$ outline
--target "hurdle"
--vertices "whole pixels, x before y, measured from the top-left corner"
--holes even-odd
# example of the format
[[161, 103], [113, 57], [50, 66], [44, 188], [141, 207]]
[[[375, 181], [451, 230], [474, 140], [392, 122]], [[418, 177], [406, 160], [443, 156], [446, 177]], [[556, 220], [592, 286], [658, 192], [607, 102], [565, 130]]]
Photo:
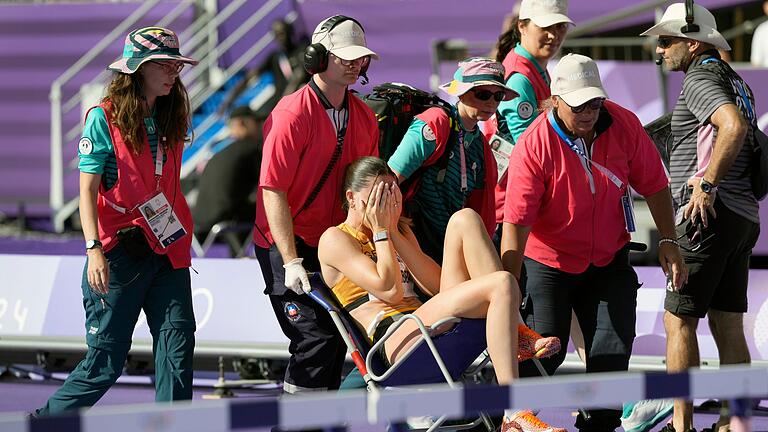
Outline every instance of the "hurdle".
[[680, 373], [599, 373], [520, 379], [508, 386], [483, 385], [450, 387], [442, 385], [416, 389], [405, 387], [371, 394], [363, 390], [302, 396], [202, 401], [168, 404], [152, 404], [100, 407], [60, 416], [30, 418], [24, 413], [0, 415], [0, 430], [10, 432], [92, 432], [107, 430], [113, 432], [158, 431], [230, 431], [263, 429], [277, 426], [286, 430], [347, 425], [351, 431], [357, 425], [368, 430], [373, 426], [397, 423], [414, 416], [442, 416], [459, 418], [483, 412], [498, 413], [507, 408], [605, 407], [632, 400], [668, 398], [768, 398], [768, 367], [725, 366], [718, 370], [692, 370]]

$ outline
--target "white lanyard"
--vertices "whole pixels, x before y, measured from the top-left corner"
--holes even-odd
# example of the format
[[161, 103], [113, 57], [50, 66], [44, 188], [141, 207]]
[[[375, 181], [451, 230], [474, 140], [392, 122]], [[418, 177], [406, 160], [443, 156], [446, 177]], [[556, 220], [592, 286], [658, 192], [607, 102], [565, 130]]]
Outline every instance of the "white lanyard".
[[599, 163], [591, 160], [581, 148], [568, 137], [559, 125], [554, 117], [553, 111], [550, 111], [548, 115], [549, 122], [555, 131], [559, 136], [581, 159], [584, 163], [583, 165], [590, 179], [590, 186], [592, 194], [595, 194], [595, 190], [591, 172], [589, 169], [589, 164], [593, 165], [609, 179], [617, 188], [622, 189], [624, 185], [620, 179], [606, 167]]
[[155, 176], [158, 177], [158, 181], [162, 177], [164, 160], [164, 155], [163, 146], [158, 141], [156, 153], [155, 170]]
[[593, 195], [596, 193], [591, 170], [589, 168], [589, 162], [593, 165], [614, 183], [618, 189], [623, 191], [620, 201], [624, 215], [626, 231], [630, 233], [635, 232], [636, 228], [633, 205], [633, 201], [628, 188], [624, 189], [622, 181], [607, 168], [600, 164], [591, 160], [582, 149], [567, 136], [559, 125], [554, 117], [554, 113], [550, 111], [548, 117], [550, 123], [556, 132], [580, 158], [590, 180], [590, 188]]

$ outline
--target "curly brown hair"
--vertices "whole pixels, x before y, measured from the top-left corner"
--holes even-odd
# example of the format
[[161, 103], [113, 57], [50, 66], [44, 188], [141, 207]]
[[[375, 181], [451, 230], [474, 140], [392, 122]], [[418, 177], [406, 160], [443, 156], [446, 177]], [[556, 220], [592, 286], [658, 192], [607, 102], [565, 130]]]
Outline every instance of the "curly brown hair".
[[[117, 72], [109, 86], [106, 95], [102, 101], [111, 105], [111, 122], [119, 129], [126, 144], [136, 155], [142, 152], [143, 142], [146, 136], [143, 119], [149, 115], [142, 91], [142, 76], [138, 70], [135, 74], [128, 74]], [[183, 142], [190, 127], [190, 104], [186, 89], [178, 76], [168, 95], [158, 97], [155, 102], [154, 110], [156, 123], [161, 134], [166, 137], [165, 145], [173, 148]]]

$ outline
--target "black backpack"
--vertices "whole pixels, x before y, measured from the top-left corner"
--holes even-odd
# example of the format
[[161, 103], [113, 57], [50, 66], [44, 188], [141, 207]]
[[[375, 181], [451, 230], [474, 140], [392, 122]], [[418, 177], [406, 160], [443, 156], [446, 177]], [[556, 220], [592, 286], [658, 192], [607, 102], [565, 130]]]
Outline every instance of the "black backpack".
[[[384, 83], [373, 88], [373, 92], [361, 98], [375, 113], [380, 133], [379, 142], [379, 151], [381, 159], [388, 160], [400, 144], [414, 117], [432, 107], [440, 107], [446, 111], [450, 120], [451, 131], [446, 144], [458, 138], [458, 123], [454, 118], [452, 105], [437, 96], [404, 84], [396, 83]], [[404, 214], [412, 219], [414, 232], [418, 233], [417, 237], [422, 250], [438, 262], [442, 262], [442, 250], [444, 239], [436, 235], [425, 223], [418, 204], [412, 199], [420, 187], [420, 181], [430, 166], [436, 166], [438, 170], [436, 180], [439, 184], [443, 182], [450, 157], [450, 151], [445, 151], [448, 145], [438, 146], [444, 150], [430, 165], [423, 165], [400, 185], [403, 195]]]
[[[752, 191], [755, 198], [759, 201], [765, 198], [768, 193], [768, 137], [758, 126], [756, 120], [753, 120], [751, 125], [753, 134], [753, 148], [749, 173]], [[730, 79], [734, 79], [744, 82], [727, 62], [717, 59], [711, 58], [703, 61], [702, 64], [715, 62], [724, 67]], [[742, 98], [744, 105], [751, 106], [750, 101], [746, 94], [740, 93], [738, 97]]]
[[[372, 109], [376, 116], [380, 132], [379, 143], [379, 156], [385, 161], [389, 159], [401, 141], [415, 116], [432, 107], [441, 107], [450, 114], [452, 108], [451, 104], [435, 95], [405, 84], [397, 83], [383, 83], [373, 88], [371, 93], [360, 98]], [[454, 122], [451, 115], [452, 127]]]
[[759, 201], [765, 198], [768, 193], [768, 136], [758, 128], [757, 124], [753, 124], [753, 150], [751, 172], [751, 185], [754, 196]]

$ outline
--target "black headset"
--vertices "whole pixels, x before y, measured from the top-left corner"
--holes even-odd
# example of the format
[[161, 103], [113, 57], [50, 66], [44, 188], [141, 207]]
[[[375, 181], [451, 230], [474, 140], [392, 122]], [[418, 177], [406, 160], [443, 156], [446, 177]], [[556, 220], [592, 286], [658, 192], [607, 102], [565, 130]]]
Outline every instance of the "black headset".
[[[329, 54], [329, 50], [321, 43], [313, 43], [306, 47], [304, 55], [304, 68], [308, 73], [313, 75], [324, 71], [328, 68]], [[364, 31], [363, 27], [356, 19], [343, 15], [336, 15], [327, 19], [313, 35], [326, 34], [323, 38], [331, 36], [329, 34], [334, 27], [345, 21], [349, 20], [355, 22]], [[363, 85], [368, 81], [366, 75], [368, 64], [361, 69], [359, 76], [364, 78]]]
[[693, 0], [686, 0], [685, 3], [686, 19], [685, 17], [686, 23], [680, 30], [683, 34], [699, 32], [701, 27], [694, 23], [694, 4]]
[[[700, 26], [694, 23], [694, 4], [693, 0], [685, 0], [685, 8], [686, 16], [685, 18], [686, 24], [680, 28], [681, 33], [686, 34], [691, 33], [695, 33], [700, 31]], [[663, 57], [659, 56], [655, 61], [655, 64], [660, 67], [663, 63]]]

